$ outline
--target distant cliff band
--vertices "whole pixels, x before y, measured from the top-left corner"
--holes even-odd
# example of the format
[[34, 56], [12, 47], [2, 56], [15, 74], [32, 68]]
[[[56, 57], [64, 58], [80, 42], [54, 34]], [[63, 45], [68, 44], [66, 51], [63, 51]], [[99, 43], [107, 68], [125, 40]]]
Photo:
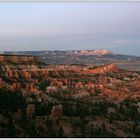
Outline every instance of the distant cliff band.
[[7, 61], [16, 63], [21, 62], [26, 62], [35, 61], [39, 61], [39, 58], [35, 56], [23, 55], [5, 55], [1, 54], [0, 57], [0, 62], [6, 62]]

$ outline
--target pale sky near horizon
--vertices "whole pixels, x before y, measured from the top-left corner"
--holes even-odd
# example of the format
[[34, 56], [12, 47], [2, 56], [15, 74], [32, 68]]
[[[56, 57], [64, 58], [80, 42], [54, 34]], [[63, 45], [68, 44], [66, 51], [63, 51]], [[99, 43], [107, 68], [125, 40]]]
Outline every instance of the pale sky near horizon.
[[116, 53], [134, 55], [140, 56], [140, 3], [100, 3], [94, 3], [0, 3], [0, 51], [12, 51], [45, 50], [68, 50], [91, 49], [108, 49]]

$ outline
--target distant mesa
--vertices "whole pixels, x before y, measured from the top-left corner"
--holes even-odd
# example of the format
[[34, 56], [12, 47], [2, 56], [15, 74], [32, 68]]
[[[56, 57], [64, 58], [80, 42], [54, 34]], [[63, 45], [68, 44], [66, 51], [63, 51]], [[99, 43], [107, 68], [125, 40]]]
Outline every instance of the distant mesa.
[[114, 54], [109, 50], [101, 49], [99, 50], [73, 50], [61, 51], [57, 50], [51, 51], [26, 51], [14, 52], [10, 51], [12, 52], [3, 52], [6, 54], [18, 54], [25, 55], [23, 54], [27, 55], [26, 54], [36, 55], [40, 54], [38, 55], [49, 55], [47, 54], [57, 55], [55, 54], [59, 55], [62, 54], [60, 55], [64, 54], [65, 56], [65, 54], [76, 55], [99, 55]]
[[100, 55], [113, 54], [110, 50], [81, 50], [79, 51], [74, 51], [74, 54], [79, 55]]

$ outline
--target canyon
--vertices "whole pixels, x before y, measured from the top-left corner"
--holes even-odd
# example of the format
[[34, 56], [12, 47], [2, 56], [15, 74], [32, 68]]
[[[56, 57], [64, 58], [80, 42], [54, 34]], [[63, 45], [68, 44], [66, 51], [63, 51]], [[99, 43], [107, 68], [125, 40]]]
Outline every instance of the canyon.
[[[31, 55], [23, 55], [1, 54], [0, 57], [0, 136], [3, 137], [72, 137], [139, 137], [140, 125], [140, 73], [136, 71], [130, 71], [119, 68], [115, 63], [111, 63], [99, 65], [63, 64], [50, 64], [39, 57]], [[111, 52], [103, 52], [107, 54]]]

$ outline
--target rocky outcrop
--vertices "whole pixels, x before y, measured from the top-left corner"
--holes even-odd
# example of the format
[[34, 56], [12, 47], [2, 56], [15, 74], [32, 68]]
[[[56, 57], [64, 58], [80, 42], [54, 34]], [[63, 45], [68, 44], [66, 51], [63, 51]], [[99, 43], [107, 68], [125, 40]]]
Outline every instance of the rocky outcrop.
[[33, 104], [29, 104], [27, 107], [26, 111], [27, 115], [28, 120], [29, 119], [33, 119], [32, 118], [35, 112], [35, 105]]
[[117, 65], [113, 64], [107, 64], [109, 65], [102, 66], [95, 69], [89, 70], [88, 73], [93, 74], [102, 74], [107, 73], [118, 72], [119, 69], [118, 69]]
[[57, 105], [53, 106], [51, 113], [52, 120], [53, 119], [54, 119], [62, 117], [63, 113], [63, 106], [61, 105]]
[[3, 86], [3, 81], [1, 77], [0, 80], [0, 87], [1, 89], [4, 85]]

